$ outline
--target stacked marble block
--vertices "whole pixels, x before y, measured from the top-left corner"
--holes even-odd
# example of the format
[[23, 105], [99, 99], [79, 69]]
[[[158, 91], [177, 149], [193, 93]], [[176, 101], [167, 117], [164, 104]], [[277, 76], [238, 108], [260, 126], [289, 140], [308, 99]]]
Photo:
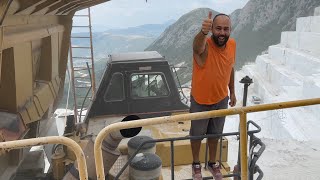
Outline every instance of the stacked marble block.
[[[270, 46], [268, 50], [268, 54], [258, 56], [256, 60], [255, 72], [260, 79], [258, 79], [259, 85], [266, 84], [270, 84], [270, 87], [280, 91], [288, 91], [296, 89], [299, 89], [302, 95], [293, 98], [311, 98], [320, 97], [319, 93], [320, 91], [320, 16], [320, 7], [315, 9], [314, 16], [298, 18], [296, 24], [296, 31], [282, 32], [280, 44], [276, 45]], [[255, 85], [255, 91], [263, 92], [260, 87]], [[263, 94], [259, 94], [261, 97], [266, 96]]]

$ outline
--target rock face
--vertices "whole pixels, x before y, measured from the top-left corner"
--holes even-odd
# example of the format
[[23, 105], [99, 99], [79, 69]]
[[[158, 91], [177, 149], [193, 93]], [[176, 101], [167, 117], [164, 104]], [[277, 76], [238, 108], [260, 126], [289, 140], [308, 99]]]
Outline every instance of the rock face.
[[[268, 46], [279, 43], [282, 30], [283, 31], [290, 31], [295, 30], [296, 26], [295, 25], [297, 17], [309, 16], [315, 14], [313, 12], [320, 13], [319, 9], [313, 10], [318, 6], [320, 6], [320, 0], [315, 0], [250, 0], [243, 9], [235, 10], [230, 16], [232, 20], [232, 36], [237, 40], [237, 60], [236, 69], [240, 69], [243, 65], [254, 61], [257, 55], [268, 49]], [[175, 23], [167, 28], [157, 40], [149, 46], [146, 50], [153, 50], [157, 51], [163, 55], [174, 65], [182, 65], [188, 68], [180, 69], [178, 73], [183, 83], [189, 81], [191, 78], [192, 60], [192, 42], [196, 33], [199, 32], [202, 20], [207, 16], [209, 9], [203, 8], [194, 10], [183, 16]], [[214, 14], [218, 12], [213, 12]]]

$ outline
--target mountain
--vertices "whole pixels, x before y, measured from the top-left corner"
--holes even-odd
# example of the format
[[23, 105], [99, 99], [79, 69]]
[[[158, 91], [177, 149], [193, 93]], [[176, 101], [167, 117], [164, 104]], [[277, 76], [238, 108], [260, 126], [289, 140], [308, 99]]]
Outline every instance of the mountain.
[[94, 49], [94, 53], [97, 58], [99, 58], [108, 57], [106, 56], [113, 53], [128, 52], [139, 51], [143, 51], [143, 49], [152, 43], [156, 38], [156, 36], [145, 35], [137, 34], [133, 34], [129, 35], [125, 34], [116, 34], [105, 32], [104, 33], [100, 33], [95, 35], [93, 39]]
[[280, 43], [280, 36], [282, 31], [291, 31], [295, 30], [297, 17], [312, 16], [315, 8], [320, 5], [320, 0], [267, 0], [269, 1], [261, 0], [250, 0], [243, 9], [234, 11], [231, 15], [233, 26], [232, 36], [237, 40], [237, 69], [241, 68], [243, 65], [254, 61], [257, 55], [266, 50], [270, 45]]
[[110, 29], [104, 32], [108, 33], [126, 35], [142, 35], [147, 36], [156, 37], [160, 36], [163, 31], [169, 26], [175, 22], [175, 20], [170, 20], [162, 24], [146, 24], [134, 27], [130, 27], [121, 29]]
[[[290, 31], [295, 29], [296, 17], [308, 16], [313, 14], [314, 8], [320, 5], [320, 0], [314, 0], [251, 0], [241, 9], [235, 10], [230, 16], [232, 20], [232, 37], [236, 39], [237, 43], [237, 58], [236, 69], [239, 70], [243, 65], [254, 61], [257, 56], [267, 49], [270, 45], [279, 43], [280, 36], [282, 31]], [[167, 58], [171, 64], [187, 66], [187, 68], [181, 69], [178, 72], [181, 82], [185, 83], [191, 80], [192, 58], [192, 42], [195, 35], [199, 32], [203, 18], [207, 17], [208, 11], [213, 11], [205, 8], [201, 8], [192, 11], [184, 15], [168, 28], [164, 32], [156, 41], [149, 46], [146, 50], [154, 50], [159, 52]], [[218, 12], [213, 12], [214, 14]]]
[[92, 24], [92, 31], [95, 32], [103, 32], [109, 29], [111, 28], [107, 28], [109, 27], [103, 24]]

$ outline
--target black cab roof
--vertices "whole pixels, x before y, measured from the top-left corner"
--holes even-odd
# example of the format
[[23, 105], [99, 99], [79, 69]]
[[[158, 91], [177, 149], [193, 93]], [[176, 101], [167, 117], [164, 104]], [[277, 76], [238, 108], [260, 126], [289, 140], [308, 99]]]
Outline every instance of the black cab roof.
[[121, 53], [109, 55], [109, 63], [126, 62], [131, 61], [129, 62], [136, 61], [148, 61], [161, 60], [165, 60], [165, 58], [156, 51], [146, 51], [142, 52], [137, 52]]

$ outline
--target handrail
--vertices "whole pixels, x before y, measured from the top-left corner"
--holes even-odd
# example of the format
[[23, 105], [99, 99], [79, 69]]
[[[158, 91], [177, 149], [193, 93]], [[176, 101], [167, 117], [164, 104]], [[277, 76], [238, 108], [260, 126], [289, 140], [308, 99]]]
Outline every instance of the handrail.
[[[141, 142], [134, 152], [135, 153], [132, 153], [130, 157], [122, 168], [115, 177], [114, 179], [117, 180], [119, 179], [120, 175], [124, 172], [127, 167], [131, 162], [136, 155], [141, 149], [144, 145], [152, 143], [166, 142], [170, 141], [170, 143], [177, 141], [184, 140], [191, 140], [207, 138], [220, 138], [220, 148], [222, 147], [222, 136], [228, 137], [229, 136], [241, 135], [240, 134], [239, 132], [229, 132], [227, 133], [218, 134], [214, 134], [195, 136], [191, 136], [177, 137], [171, 138], [157, 139], [149, 140]], [[247, 121], [253, 124], [257, 129], [258, 130], [251, 130], [247, 133], [253, 135], [254, 133], [258, 133], [261, 131], [261, 127], [255, 123], [251, 121]], [[172, 156], [174, 151], [174, 148], [171, 143], [170, 150], [171, 148], [171, 172], [173, 178], [174, 176], [173, 167], [174, 157]], [[227, 174], [229, 175], [224, 175], [224, 177], [232, 177], [236, 174]], [[220, 160], [219, 163], [221, 163], [221, 156], [220, 156]], [[221, 155], [222, 151], [221, 149], [220, 150], [220, 154]]]
[[280, 109], [320, 104], [320, 98], [313, 99], [309, 99], [293, 101], [276, 103], [234, 108], [219, 110], [177, 115], [152, 118], [138, 120], [127, 122], [120, 122], [112, 124], [108, 126], [101, 130], [97, 137], [95, 141], [94, 148], [95, 163], [96, 167], [97, 179], [103, 180], [105, 176], [104, 171], [104, 167], [102, 159], [102, 151], [101, 147], [103, 139], [112, 132], [123, 129], [152, 125], [170, 123], [181, 121], [197, 120], [216, 117], [239, 114], [240, 116], [240, 129], [241, 167], [241, 179], [246, 180], [248, 179], [247, 154], [247, 137], [246, 114], [248, 113], [279, 109]]
[[83, 152], [80, 146], [76, 142], [69, 138], [61, 136], [51, 136], [49, 137], [44, 137], [28, 139], [19, 140], [3, 142], [0, 143], [0, 150], [4, 150], [7, 151], [13, 149], [18, 149], [27, 147], [34, 146], [49, 144], [62, 144], [68, 146], [75, 154], [78, 161], [79, 176], [81, 180], [87, 180], [88, 178], [87, 167], [85, 157]]

